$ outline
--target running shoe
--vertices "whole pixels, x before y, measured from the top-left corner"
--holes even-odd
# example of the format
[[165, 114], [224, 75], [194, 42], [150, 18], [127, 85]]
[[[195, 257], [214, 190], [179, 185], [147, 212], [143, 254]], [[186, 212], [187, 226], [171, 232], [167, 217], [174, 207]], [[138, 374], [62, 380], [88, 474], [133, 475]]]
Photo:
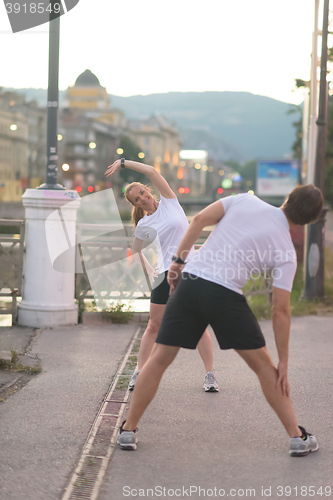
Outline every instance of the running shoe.
[[203, 383], [203, 388], [205, 392], [218, 392], [219, 390], [217, 381], [215, 377], [214, 372], [207, 372], [207, 373], [205, 376], [204, 385]]
[[133, 391], [136, 381], [138, 375], [140, 371], [141, 370], [136, 370], [133, 375], [130, 382], [128, 387], [129, 391]]
[[128, 450], [136, 450], [137, 448], [137, 444], [138, 440], [136, 432], [137, 432], [137, 428], [133, 431], [129, 431], [123, 430], [123, 427], [126, 421], [123, 421], [118, 433], [117, 442], [121, 449]]
[[319, 446], [315, 437], [311, 434], [306, 431], [303, 427], [299, 426], [303, 436], [306, 436], [306, 440], [301, 437], [290, 438], [290, 453], [289, 451], [290, 456], [305, 456], [312, 452], [318, 451]]

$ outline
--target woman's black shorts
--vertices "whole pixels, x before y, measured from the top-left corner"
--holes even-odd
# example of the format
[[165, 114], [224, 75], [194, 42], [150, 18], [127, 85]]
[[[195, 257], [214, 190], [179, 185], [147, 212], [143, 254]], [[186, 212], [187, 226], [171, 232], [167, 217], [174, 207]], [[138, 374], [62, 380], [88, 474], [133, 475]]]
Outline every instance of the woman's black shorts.
[[182, 276], [175, 290], [171, 295], [168, 301], [156, 341], [158, 343], [166, 345], [195, 349], [206, 327], [211, 324], [221, 349], [228, 349], [247, 350], [265, 347], [265, 341], [259, 325], [244, 296], [220, 285], [203, 279], [185, 272]]
[[155, 283], [159, 283], [160, 281], [160, 284], [154, 288], [154, 282], [153, 284], [153, 288], [151, 294], [151, 300], [150, 298], [151, 303], [165, 305], [167, 302], [169, 298], [170, 287], [167, 281], [167, 275], [168, 271], [164, 271], [166, 272], [162, 273], [156, 278]]

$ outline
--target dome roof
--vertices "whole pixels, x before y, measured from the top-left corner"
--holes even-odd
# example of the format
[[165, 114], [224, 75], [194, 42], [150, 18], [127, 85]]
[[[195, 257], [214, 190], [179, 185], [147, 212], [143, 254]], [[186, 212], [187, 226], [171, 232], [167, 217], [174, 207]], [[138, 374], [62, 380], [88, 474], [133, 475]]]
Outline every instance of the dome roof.
[[82, 73], [78, 76], [75, 82], [75, 86], [86, 86], [88, 87], [101, 86], [99, 81], [95, 74], [94, 74], [88, 69]]

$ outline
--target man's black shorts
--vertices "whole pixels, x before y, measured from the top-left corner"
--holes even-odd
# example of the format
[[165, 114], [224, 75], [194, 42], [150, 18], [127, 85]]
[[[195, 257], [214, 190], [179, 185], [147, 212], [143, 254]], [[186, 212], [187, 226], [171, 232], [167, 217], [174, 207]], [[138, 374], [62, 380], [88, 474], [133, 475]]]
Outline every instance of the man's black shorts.
[[265, 341], [259, 325], [244, 296], [220, 285], [203, 279], [188, 273], [183, 273], [175, 290], [171, 295], [168, 301], [156, 341], [158, 343], [166, 345], [195, 349], [206, 327], [211, 324], [221, 349], [230, 349], [245, 350], [261, 348], [265, 346]]

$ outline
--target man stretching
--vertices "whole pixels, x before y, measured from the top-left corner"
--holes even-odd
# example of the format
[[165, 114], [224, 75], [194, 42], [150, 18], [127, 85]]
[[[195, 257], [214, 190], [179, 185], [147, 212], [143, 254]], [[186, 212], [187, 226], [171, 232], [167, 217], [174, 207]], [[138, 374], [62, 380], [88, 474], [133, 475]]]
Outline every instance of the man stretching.
[[[117, 441], [122, 449], [137, 449], [137, 424], [156, 392], [163, 373], [176, 357], [180, 347], [195, 349], [206, 327], [211, 325], [221, 349], [234, 349], [257, 375], [266, 399], [278, 416], [290, 437], [290, 456], [302, 456], [318, 450], [316, 438], [298, 425], [289, 394], [288, 369], [288, 354], [290, 327], [290, 294], [297, 265], [295, 251], [289, 231], [295, 225], [302, 225], [315, 221], [321, 213], [323, 200], [320, 190], [311, 184], [294, 189], [280, 208], [276, 208], [249, 194], [226, 197], [211, 204], [195, 216], [181, 242], [169, 271], [168, 281], [173, 292], [167, 305], [152, 354], [138, 376], [127, 419], [121, 426]], [[273, 275], [272, 321], [279, 361], [276, 369], [265, 345], [265, 341], [259, 325], [241, 291], [248, 279], [269, 270]], [[217, 225], [205, 243], [185, 266], [187, 254], [205, 226]]]

